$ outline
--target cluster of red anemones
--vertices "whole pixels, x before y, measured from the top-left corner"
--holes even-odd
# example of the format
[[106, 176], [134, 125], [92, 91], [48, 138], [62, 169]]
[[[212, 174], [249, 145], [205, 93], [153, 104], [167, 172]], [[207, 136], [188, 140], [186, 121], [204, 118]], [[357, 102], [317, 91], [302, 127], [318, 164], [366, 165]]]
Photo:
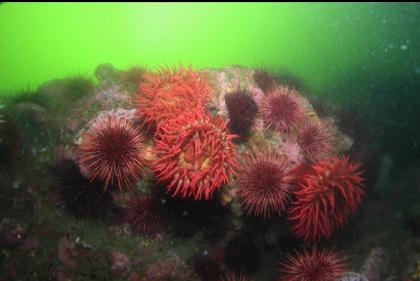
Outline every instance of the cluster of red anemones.
[[205, 104], [209, 96], [210, 89], [206, 80], [199, 72], [193, 71], [191, 67], [185, 69], [182, 65], [178, 68], [170, 69], [165, 67], [156, 73], [145, 74], [135, 101], [137, 115], [146, 129], [155, 129], [154, 136], [154, 160], [152, 164], [152, 169], [158, 181], [166, 186], [167, 191], [174, 196], [187, 197], [193, 197], [197, 199], [210, 199], [216, 190], [226, 183], [234, 172], [236, 164], [235, 148], [231, 140], [236, 136], [228, 133], [226, 122], [220, 117], [215, 117], [205, 111]]
[[162, 123], [155, 135], [155, 146], [156, 158], [153, 169], [157, 178], [160, 182], [166, 183], [166, 188], [173, 196], [188, 197], [193, 197], [196, 199], [210, 199], [213, 195], [223, 184], [227, 183], [236, 166], [236, 158], [235, 147], [232, 141], [236, 136], [228, 133], [227, 128], [227, 124], [221, 116], [213, 116], [203, 111], [193, 111], [184, 113], [177, 118], [172, 119]]
[[144, 126], [149, 129], [153, 129], [159, 126], [162, 121], [173, 119], [187, 110], [203, 109], [210, 92], [210, 88], [206, 79], [203, 78], [199, 72], [193, 71], [192, 67], [185, 68], [182, 65], [178, 68], [161, 68], [157, 73], [148, 73], [143, 76], [144, 82], [139, 85], [139, 93], [136, 97], [135, 102], [138, 116]]

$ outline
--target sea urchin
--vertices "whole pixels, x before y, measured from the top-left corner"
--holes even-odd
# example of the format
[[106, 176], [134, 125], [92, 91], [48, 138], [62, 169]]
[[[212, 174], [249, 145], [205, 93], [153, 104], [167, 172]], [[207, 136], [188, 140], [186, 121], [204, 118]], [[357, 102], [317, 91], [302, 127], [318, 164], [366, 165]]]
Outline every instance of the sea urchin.
[[103, 192], [101, 183], [97, 181], [90, 181], [81, 174], [78, 164], [72, 160], [66, 159], [60, 162], [57, 166], [53, 168], [54, 173], [57, 178], [57, 183], [58, 195], [66, 210], [73, 214], [78, 218], [96, 218], [103, 219], [109, 217], [117, 208], [112, 199], [111, 195], [107, 192]]
[[158, 199], [151, 194], [143, 194], [133, 198], [130, 202], [129, 206], [122, 210], [122, 215], [123, 221], [129, 223], [133, 230], [138, 233], [150, 235], [154, 235], [158, 233], [162, 230], [162, 214], [160, 208]]
[[301, 254], [291, 255], [287, 255], [287, 261], [281, 264], [280, 270], [283, 274], [280, 279], [282, 281], [333, 281], [340, 277], [345, 271], [346, 266], [343, 259], [340, 254], [332, 250], [324, 250], [320, 251], [314, 248], [311, 251], [305, 250]]
[[351, 163], [348, 157], [334, 157], [334, 158], [322, 161], [312, 166], [313, 172], [305, 175], [304, 182], [298, 190], [294, 192], [296, 200], [290, 210], [290, 219], [293, 224], [292, 229], [296, 236], [304, 238], [306, 240], [317, 240], [322, 237], [329, 238], [335, 230], [345, 224], [349, 215], [356, 212], [364, 192], [361, 186], [363, 179], [359, 170], [360, 165], [357, 163]]
[[330, 152], [331, 152], [333, 143], [333, 137], [326, 126], [320, 122], [312, 121], [305, 121], [299, 128], [297, 135], [297, 142], [304, 157], [310, 163], [314, 163], [327, 157]]
[[174, 196], [177, 195], [183, 197], [192, 196], [196, 199], [210, 199], [215, 191], [223, 184], [227, 182], [237, 166], [236, 161], [235, 147], [231, 140], [237, 136], [228, 134], [226, 122], [219, 116], [214, 117], [200, 111], [187, 112], [177, 118], [164, 122], [156, 133], [155, 138], [156, 159], [153, 169], [158, 180], [163, 183], [167, 183], [166, 189]]
[[255, 82], [262, 90], [265, 94], [266, 94], [271, 91], [276, 87], [277, 83], [277, 81], [274, 75], [273, 75], [268, 71], [263, 68], [257, 68], [254, 73], [253, 78]]
[[246, 91], [242, 90], [238, 90], [231, 94], [225, 94], [225, 100], [226, 106], [229, 113], [229, 128], [231, 132], [240, 136], [239, 140], [244, 141], [248, 136], [251, 128], [254, 124], [258, 109], [257, 105], [251, 96], [246, 94]]
[[120, 190], [124, 187], [136, 182], [143, 173], [144, 160], [142, 155], [143, 147], [143, 138], [140, 133], [131, 123], [128, 119], [119, 116], [115, 114], [110, 114], [106, 113], [101, 120], [99, 120], [84, 134], [82, 143], [79, 148], [80, 152], [80, 163], [82, 168], [88, 171], [91, 180], [99, 179], [104, 181], [105, 185], [104, 189], [106, 190], [110, 184], [115, 184]]
[[301, 110], [300, 105], [295, 92], [291, 89], [285, 86], [278, 86], [267, 95], [264, 99], [261, 106], [261, 110], [264, 122], [266, 126], [271, 129], [277, 130], [288, 133], [297, 127], [298, 123], [303, 115]]
[[239, 187], [238, 195], [244, 208], [248, 214], [261, 215], [268, 217], [274, 213], [279, 214], [284, 211], [289, 194], [291, 191], [291, 181], [293, 177], [289, 172], [287, 158], [272, 152], [265, 151], [257, 153], [256, 156], [252, 155], [247, 157], [241, 171], [239, 181]]

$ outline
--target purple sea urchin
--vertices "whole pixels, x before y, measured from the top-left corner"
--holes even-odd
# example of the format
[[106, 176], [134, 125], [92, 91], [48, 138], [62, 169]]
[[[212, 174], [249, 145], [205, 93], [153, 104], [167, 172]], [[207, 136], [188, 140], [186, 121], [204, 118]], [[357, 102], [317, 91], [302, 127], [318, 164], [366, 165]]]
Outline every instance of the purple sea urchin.
[[231, 94], [225, 95], [225, 101], [227, 109], [229, 113], [229, 129], [232, 133], [241, 136], [237, 140], [244, 141], [248, 137], [251, 128], [254, 124], [258, 109], [257, 105], [251, 96], [247, 95], [245, 90], [238, 90]]
[[79, 166], [73, 160], [64, 160], [53, 169], [58, 180], [57, 188], [60, 199], [68, 211], [79, 218], [99, 218], [101, 219], [109, 217], [117, 208], [112, 199], [111, 195], [107, 192], [103, 192], [103, 184], [98, 181], [91, 181], [82, 175], [80, 172]]
[[293, 178], [289, 172], [287, 165], [287, 158], [279, 156], [275, 153], [265, 152], [258, 153], [254, 156], [248, 156], [240, 174], [238, 195], [244, 208], [248, 214], [257, 215], [268, 217], [274, 213], [279, 214], [284, 211], [288, 197], [292, 187], [290, 183]]
[[287, 87], [283, 86], [277, 87], [267, 95], [263, 101], [261, 109], [262, 114], [265, 125], [268, 128], [281, 131], [286, 133], [290, 132], [297, 127], [299, 122], [303, 115], [298, 101], [295, 95], [292, 90]]
[[138, 233], [150, 235], [154, 235], [159, 233], [163, 229], [162, 222], [162, 214], [160, 209], [159, 202], [152, 194], [143, 194], [136, 197], [131, 200], [129, 206], [122, 210], [123, 221], [129, 223], [133, 230]]
[[262, 91], [267, 94], [269, 92], [273, 90], [276, 86], [277, 82], [275, 76], [270, 73], [266, 70], [262, 68], [257, 68], [254, 73], [253, 78], [255, 82]]
[[307, 121], [298, 129], [297, 138], [297, 142], [304, 157], [307, 162], [313, 163], [326, 158], [331, 152], [334, 140], [332, 135], [329, 131], [327, 127], [320, 122], [311, 121]]

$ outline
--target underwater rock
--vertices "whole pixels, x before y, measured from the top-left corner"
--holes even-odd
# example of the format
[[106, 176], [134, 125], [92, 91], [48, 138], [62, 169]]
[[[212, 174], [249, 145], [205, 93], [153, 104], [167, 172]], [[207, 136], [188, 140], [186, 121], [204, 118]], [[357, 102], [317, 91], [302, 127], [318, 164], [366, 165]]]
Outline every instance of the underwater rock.
[[234, 271], [243, 272], [249, 274], [255, 272], [261, 261], [261, 253], [260, 249], [256, 240], [248, 235], [241, 233], [231, 239], [226, 245], [225, 249], [224, 262], [228, 268]]
[[159, 259], [153, 263], [148, 266], [145, 272], [145, 280], [150, 281], [164, 281], [168, 280], [181, 281], [190, 281], [197, 280], [196, 275], [189, 270], [186, 265], [176, 253], [171, 250], [166, 257]]
[[410, 207], [406, 216], [407, 218], [407, 220], [406, 221], [407, 225], [414, 235], [419, 235], [420, 233], [420, 204], [415, 204], [411, 206]]
[[59, 241], [58, 250], [58, 256], [61, 262], [65, 265], [70, 268], [74, 268], [77, 266], [77, 262], [75, 259], [77, 255], [76, 245], [75, 241], [70, 238], [66, 237], [64, 237]]
[[254, 84], [252, 76], [253, 76], [253, 70], [249, 68], [240, 67], [236, 66], [227, 66], [220, 69], [205, 68], [200, 70], [207, 78], [212, 89], [213, 90], [209, 101], [208, 106], [211, 112], [215, 111], [219, 114], [221, 114], [227, 117], [227, 111], [225, 103], [225, 96], [226, 94], [235, 92], [238, 89], [244, 89], [253, 84]]
[[1, 103], [1, 100], [0, 103], [0, 124], [5, 122], [4, 116], [1, 114], [1, 110], [5, 107], [5, 105]]
[[130, 104], [132, 97], [132, 95], [127, 91], [121, 89], [120, 86], [116, 85], [112, 85], [108, 87], [109, 88], [99, 90], [95, 96], [95, 100], [101, 105], [103, 109], [109, 109], [117, 107], [124, 105], [125, 106]]
[[[95, 86], [91, 78], [81, 75], [75, 75], [77, 76], [72, 76], [62, 79], [57, 79], [51, 80], [43, 84], [33, 93], [29, 94], [27, 99], [23, 101], [34, 103], [43, 106], [49, 115], [50, 118], [49, 127], [55, 126], [58, 135], [59, 128], [63, 129], [70, 122], [76, 118], [70, 118], [69, 113], [75, 110], [84, 108], [87, 100], [94, 96], [95, 90]], [[83, 114], [79, 112], [78, 117], [79, 119]]]
[[38, 248], [39, 244], [39, 241], [36, 239], [24, 239], [26, 240], [22, 241], [19, 247], [19, 248], [22, 252], [27, 253], [32, 251]]
[[[418, 254], [414, 254], [407, 257], [406, 266], [402, 272], [401, 273], [400, 279], [403, 280], [410, 280], [410, 278], [417, 277], [415, 278], [420, 277], [420, 253], [416, 253]], [[413, 280], [417, 280], [419, 279], [415, 279]]]
[[62, 266], [57, 266], [59, 267], [55, 268], [52, 274], [52, 277], [57, 281], [68, 281], [70, 278], [67, 274], [65, 270]]
[[20, 156], [25, 157], [30, 155], [35, 157], [40, 157], [50, 142], [52, 137], [51, 125], [51, 121], [45, 108], [33, 103], [24, 102], [14, 105], [12, 109], [14, 118], [13, 122], [16, 124], [16, 128], [22, 141], [20, 149]]
[[86, 130], [89, 126], [89, 122], [93, 121], [96, 117], [102, 113], [113, 111], [123, 110], [132, 111], [134, 119], [134, 113], [135, 111], [131, 102], [133, 93], [123, 90], [117, 85], [113, 85], [105, 89], [95, 88], [95, 94], [86, 98], [79, 106], [73, 107], [71, 112], [63, 125], [61, 133], [62, 141], [68, 144], [70, 140], [74, 139], [74, 136], [78, 137], [81, 131]]
[[110, 271], [112, 276], [116, 276], [128, 271], [130, 267], [130, 265], [129, 258], [124, 254], [116, 251], [112, 251], [110, 252], [111, 266]]
[[84, 133], [88, 131], [89, 129], [97, 126], [105, 121], [106, 116], [110, 114], [114, 116], [124, 118], [134, 123], [137, 121], [135, 114], [135, 109], [128, 110], [126, 109], [121, 108], [118, 108], [107, 111], [102, 111], [98, 112], [94, 118], [88, 121], [88, 122], [81, 130], [76, 133], [74, 137], [75, 143], [76, 145], [80, 144], [82, 140], [81, 137]]
[[147, 74], [148, 72], [146, 68], [142, 66], [138, 65], [129, 68], [121, 72], [121, 82], [122, 88], [133, 92], [137, 92], [139, 89], [139, 85], [144, 82], [146, 81]]
[[[132, 103], [133, 97], [137, 91], [129, 91], [124, 88], [121, 79], [121, 71], [116, 69], [111, 64], [104, 64], [98, 66], [94, 74], [100, 83], [90, 91], [91, 94], [84, 94], [79, 100], [73, 101], [64, 100], [61, 105], [55, 103], [55, 107], [64, 108], [65, 113], [57, 122], [61, 125], [60, 134], [61, 142], [71, 146], [74, 135], [87, 126], [88, 122], [95, 118], [101, 111], [107, 111], [114, 110], [118, 108], [135, 108]], [[62, 90], [58, 80], [55, 90], [53, 86], [44, 86], [37, 91], [49, 92], [52, 97], [54, 90], [57, 97], [53, 101], [59, 101]], [[81, 81], [79, 84], [83, 84]]]
[[129, 275], [127, 279], [129, 281], [145, 281], [142, 277], [142, 275], [138, 272], [134, 270], [133, 270]]
[[394, 196], [393, 198], [401, 199], [403, 203], [404, 202], [410, 202], [412, 205], [418, 202], [417, 198], [420, 194], [420, 159], [416, 160], [409, 166], [407, 167], [405, 171], [402, 175], [400, 180], [393, 186], [389, 188], [390, 193], [390, 197]]
[[112, 64], [108, 63], [106, 63], [98, 65], [94, 72], [95, 76], [97, 79], [99, 83], [99, 88], [104, 89], [109, 87], [113, 84], [116, 84], [121, 78], [121, 71], [117, 70]]
[[220, 263], [216, 263], [212, 258], [206, 255], [198, 254], [193, 257], [193, 267], [196, 273], [200, 276], [203, 281], [217, 281], [222, 272], [221, 269], [221, 265]]
[[76, 75], [61, 79], [57, 79], [51, 80], [45, 83], [38, 87], [36, 93], [39, 97], [47, 100], [48, 105], [52, 107], [61, 105], [68, 106], [67, 102], [72, 102], [77, 100], [85, 96], [90, 95], [94, 92], [94, 85], [91, 79], [82, 75]]
[[0, 165], [5, 165], [5, 166], [9, 165], [16, 160], [18, 154], [20, 150], [22, 140], [17, 126], [15, 121], [8, 118], [6, 123], [0, 124]]
[[368, 257], [365, 260], [359, 272], [366, 277], [370, 281], [380, 281], [384, 280], [385, 275], [388, 269], [390, 259], [386, 250], [380, 247], [376, 247], [370, 250]]
[[406, 241], [400, 248], [403, 256], [409, 257], [418, 253], [420, 253], [420, 238], [414, 238]]
[[390, 179], [393, 166], [392, 158], [388, 155], [383, 155], [383, 156], [381, 160], [379, 174], [376, 182], [374, 186], [374, 190], [378, 191], [381, 194], [383, 194], [389, 186]]

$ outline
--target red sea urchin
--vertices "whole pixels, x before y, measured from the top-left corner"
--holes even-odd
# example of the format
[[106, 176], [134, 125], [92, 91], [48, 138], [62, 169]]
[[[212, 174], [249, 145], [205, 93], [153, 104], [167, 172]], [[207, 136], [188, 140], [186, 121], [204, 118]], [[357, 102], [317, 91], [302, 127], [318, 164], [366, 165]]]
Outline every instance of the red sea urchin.
[[332, 250], [324, 250], [320, 251], [314, 248], [310, 251], [304, 250], [303, 253], [294, 255], [287, 255], [287, 261], [281, 264], [280, 272], [284, 273], [280, 278], [281, 281], [332, 281], [336, 280], [345, 272], [346, 266], [343, 259], [340, 254]]
[[163, 123], [155, 136], [155, 144], [156, 158], [153, 169], [159, 181], [167, 184], [166, 188], [173, 196], [177, 195], [183, 197], [192, 196], [196, 199], [210, 199], [215, 191], [223, 184], [227, 182], [237, 166], [235, 148], [232, 142], [236, 135], [227, 134], [227, 125], [221, 116], [212, 116], [200, 111], [192, 111], [184, 114], [176, 118]]
[[268, 93], [268, 95], [264, 99], [261, 108], [262, 115], [265, 124], [268, 128], [285, 132], [289, 132], [296, 128], [300, 119], [302, 118], [302, 112], [298, 101], [296, 95], [293, 90], [285, 86], [280, 86]]
[[143, 194], [136, 197], [131, 200], [129, 206], [122, 210], [122, 215], [123, 221], [129, 223], [133, 230], [139, 233], [151, 235], [154, 235], [158, 233], [162, 230], [162, 216], [159, 204], [159, 201], [150, 194]]
[[126, 118], [113, 114], [106, 113], [102, 119], [94, 124], [85, 134], [82, 142], [79, 148], [80, 152], [80, 163], [82, 168], [87, 171], [91, 180], [99, 179], [105, 182], [104, 190], [106, 190], [110, 184], [116, 184], [120, 191], [124, 186], [128, 186], [136, 182], [143, 173], [144, 160], [142, 155], [143, 147], [143, 138], [138, 130]]
[[360, 165], [357, 163], [351, 163], [348, 157], [334, 157], [334, 158], [320, 162], [313, 166], [313, 171], [305, 176], [304, 182], [298, 190], [294, 192], [296, 200], [290, 210], [290, 219], [293, 224], [292, 229], [296, 236], [304, 238], [307, 241], [311, 239], [316, 240], [320, 238], [329, 238], [335, 230], [345, 224], [349, 215], [356, 212], [364, 192], [361, 186], [363, 179], [359, 170]]
[[199, 73], [192, 70], [191, 66], [187, 69], [181, 65], [178, 69], [161, 68], [157, 73], [148, 73], [144, 75], [145, 81], [139, 85], [139, 93], [136, 98], [135, 102], [137, 109], [137, 114], [145, 126], [149, 129], [156, 127], [162, 121], [174, 118], [183, 113], [186, 109], [191, 110], [204, 108], [205, 102], [209, 95], [210, 89], [206, 80]]
[[293, 177], [289, 172], [287, 158], [279, 155], [273, 152], [265, 152], [256, 153], [256, 156], [248, 156], [242, 169], [239, 180], [239, 187], [238, 195], [244, 208], [248, 214], [261, 215], [268, 217], [274, 213], [280, 214], [285, 209], [285, 205], [292, 188], [290, 183]]
[[306, 121], [299, 129], [297, 135], [297, 142], [306, 160], [310, 163], [314, 163], [318, 161], [326, 158], [330, 152], [331, 152], [334, 140], [332, 135], [329, 131], [327, 127], [320, 122], [310, 121]]

